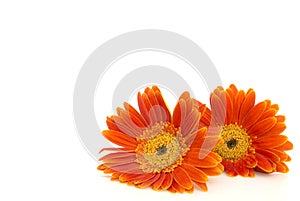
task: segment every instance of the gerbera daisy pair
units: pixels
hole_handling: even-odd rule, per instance
[[[246,94],[243,90],[239,90],[233,84],[226,90],[219,86],[210,96],[211,110],[199,101],[191,98],[188,92],[184,92],[180,97],[174,109],[172,115],[158,87],[146,88],[143,94],[138,93],[138,102],[139,112],[128,103],[124,103],[124,109],[117,107],[117,115],[108,117],[106,122],[109,130],[103,130],[103,135],[110,141],[120,147],[116,148],[108,148],[100,151],[112,151],[99,159],[103,163],[97,168],[111,175],[112,180],[117,180],[141,188],[150,187],[155,190],[167,190],[171,192],[193,192],[195,185],[204,191],[208,191],[206,184],[209,176],[218,176],[225,170],[228,175],[233,176],[237,175],[254,177],[254,170],[267,173],[276,172],[288,172],[288,167],[283,163],[292,159],[284,152],[293,148],[292,143],[288,141],[287,137],[281,134],[285,128],[284,116],[276,115],[279,105],[273,104],[268,100],[255,104],[255,93],[251,88]]]

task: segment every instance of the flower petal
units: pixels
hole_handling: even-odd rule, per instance
[[[185,169],[192,181],[196,181],[202,183],[204,183],[208,181],[208,177],[207,176],[204,172],[197,168],[191,165],[187,164],[182,164],[182,167]]]
[[[280,161],[287,161],[289,157],[288,154],[283,151],[275,149],[268,149],[268,151],[269,151],[276,155],[280,158]]]
[[[155,176],[148,180],[143,182],[136,185],[138,188],[145,188],[149,186],[150,186],[160,178],[160,174],[155,174]]]
[[[172,188],[174,192],[177,192],[182,193],[186,190],[174,180],[173,181],[173,182],[170,188]]]
[[[274,127],[265,133],[264,134],[263,136],[267,136],[278,135],[282,133],[286,128],[286,127],[285,123],[281,122],[277,122],[276,126],[275,124]]]
[[[257,165],[257,161],[254,155],[250,154],[252,155],[248,155],[243,158],[244,167],[245,166],[249,168],[253,168]]]
[[[189,151],[183,162],[184,163],[197,167],[206,168],[212,168],[217,166],[221,160],[221,158],[216,154],[211,152],[211,153],[204,158],[203,159],[199,159],[199,152],[197,152]],[[218,158],[215,157],[217,156]]]
[[[226,90],[226,123],[229,124],[232,122],[233,114],[233,98],[231,98],[231,97],[227,92]]]
[[[160,91],[155,91],[155,95],[160,106],[164,109],[162,115],[162,121],[167,122],[167,121],[171,121],[171,116],[170,111],[165,102]]]
[[[277,110],[273,108],[268,108],[270,109],[266,109],[258,121],[260,121],[269,117],[275,117],[275,116],[277,112]]]
[[[245,167],[242,159],[238,160],[237,159],[234,163],[234,166],[235,170],[237,173],[238,174],[244,177],[247,177],[249,173],[249,169],[246,167]]]
[[[172,118],[172,122],[176,128],[180,127],[180,122],[181,124],[182,119],[184,119],[186,114],[186,105],[184,100],[182,99],[180,99],[177,103],[174,109]]]
[[[191,189],[193,185],[192,181],[191,180],[191,179],[188,174],[182,167],[178,166],[173,172],[174,179],[179,185],[185,189]]]
[[[158,180],[152,184],[152,189],[155,190],[159,190],[161,186],[164,181],[165,177],[166,174],[162,172],[161,174],[160,172],[160,176]]]
[[[268,136],[255,139],[252,143],[253,147],[258,148],[263,148],[261,149],[270,148],[275,148],[280,146],[287,142],[288,139],[287,136],[281,135],[276,135],[274,136]]]
[[[219,164],[215,167],[211,168],[203,168],[200,170],[206,174],[206,175],[211,176],[217,176],[221,174],[224,170],[224,167],[221,163]]]
[[[223,125],[225,121],[226,113],[226,108],[224,104],[223,103],[227,101],[225,100],[221,100],[216,94],[212,93],[210,101],[211,101],[211,105],[212,117],[218,125]]]
[[[168,189],[172,184],[173,180],[173,177],[171,173],[165,173],[165,177],[163,183],[161,185],[161,189],[164,190]]]
[[[138,92],[138,103],[139,109],[141,113],[141,114],[145,120],[146,120],[148,125],[150,125],[151,122],[150,117],[148,113],[148,111],[145,103],[144,102],[143,98],[140,92]]]
[[[276,162],[276,171],[283,173],[287,173],[289,170],[288,166],[284,163],[282,162]]]
[[[261,116],[266,107],[266,103],[267,102],[263,101],[254,106],[248,113],[244,118],[242,124],[245,129],[249,129],[252,125],[256,123],[257,121]]]
[[[273,171],[273,167],[271,163],[270,163],[268,159],[265,158],[265,157],[258,153],[256,153],[256,158],[258,162],[257,165],[263,172],[269,173]]]
[[[261,121],[260,121],[255,124],[247,131],[248,135],[252,136],[261,135],[267,132],[273,128],[277,122],[277,119],[274,117],[270,117],[265,119]]]
[[[232,176],[237,176],[237,172],[235,170],[233,162],[227,161],[228,160],[223,160],[222,163],[227,174],[227,175]]]
[[[185,137],[189,134],[195,133],[198,129],[200,117],[200,113],[196,110],[193,110],[188,114],[186,118],[181,124],[181,132],[183,136],[184,137]]]
[[[240,108],[243,102],[244,102],[245,96],[245,92],[243,90],[239,90],[241,91],[238,91],[235,97],[235,99],[233,107],[234,108],[233,112],[233,116],[232,123],[234,123],[238,122],[239,118]]]
[[[135,149],[137,145],[137,143],[136,139],[133,138],[120,132],[112,130],[106,130],[102,131],[102,133],[106,139],[107,138],[110,141],[117,145],[124,147],[124,148]]]
[[[282,145],[276,148],[279,150],[285,151],[290,150],[294,149],[293,148],[293,144],[289,141],[286,142]]]
[[[275,154],[271,151],[269,151],[266,149],[256,149],[255,151],[260,154],[264,156],[264,157],[276,162],[279,162],[280,161],[280,157]]]
[[[237,88],[234,84],[230,84],[229,88],[233,91],[234,94],[237,94],[238,93],[238,89]]]
[[[146,121],[141,114],[140,114],[136,111],[134,107],[133,107],[129,104],[125,102],[124,105],[124,107],[128,113],[129,113],[132,120],[136,125],[142,128],[145,127],[149,126],[148,125]]]
[[[114,153],[110,153],[100,158],[99,161],[101,160],[105,162],[106,163],[117,163],[121,161],[134,161],[136,159],[136,155],[135,153],[121,152],[118,152]]]
[[[249,91],[248,91],[242,104],[241,105],[240,111],[239,114],[239,122],[238,122],[241,126],[243,118],[245,117],[248,112],[252,109],[255,103],[255,93],[253,89],[249,89]]]
[[[202,183],[196,182],[195,183],[202,191],[207,192],[208,189],[206,183]]]
[[[154,178],[156,174],[152,173],[148,173],[146,174],[141,174],[141,175],[136,177],[133,181],[134,184],[138,184],[143,183],[153,178],[153,176]]]

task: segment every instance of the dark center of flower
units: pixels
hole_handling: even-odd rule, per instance
[[[160,147],[156,150],[158,151],[155,153],[159,156],[165,154],[167,151],[167,147],[164,145]]]
[[[237,144],[237,140],[236,139],[232,139],[226,142],[228,148],[231,149],[235,148]]]
[[[174,125],[169,122],[160,122],[162,123],[157,123],[143,131],[143,133],[138,139],[138,145],[136,149],[137,156],[136,162],[140,164],[140,169],[147,173],[158,173],[162,171],[165,172],[169,172],[173,171],[175,167],[182,164],[183,158],[189,149],[185,143],[185,139],[181,136],[180,129],[174,127]]]
[[[216,152],[223,158],[227,160],[236,160],[241,158],[246,154],[247,154],[251,144],[251,141],[245,129],[244,129],[240,126],[236,124],[231,124],[223,126],[220,135],[221,143],[216,146],[214,150]]]

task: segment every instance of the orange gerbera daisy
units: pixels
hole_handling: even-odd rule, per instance
[[[255,175],[254,170],[266,173],[277,172],[287,173],[289,169],[284,162],[291,161],[290,156],[284,152],[293,148],[293,144],[289,142],[287,136],[281,134],[286,128],[285,122],[285,117],[281,115],[275,115],[279,109],[278,104],[271,104],[271,100],[265,100],[255,105],[255,93],[253,89],[249,89],[246,94],[243,90],[238,90],[235,85],[231,85],[225,90],[221,87],[216,88],[210,97],[211,106],[212,126],[217,128],[220,135],[220,143],[214,149],[222,158],[222,163],[227,174],[231,176],[239,175],[252,177]]]
[[[107,125],[109,129],[102,132],[107,139],[115,144],[120,146],[120,148],[110,148],[101,150],[108,150],[113,152],[98,159],[104,163],[97,167],[105,173],[112,174],[112,180],[118,180],[140,188],[150,187],[155,190],[167,190],[171,192],[193,192],[195,183],[201,189],[205,191],[207,190],[206,182],[209,176],[219,175],[223,171],[223,167],[220,163],[222,158],[217,154],[210,151],[214,147],[205,147],[207,151],[207,155],[200,159],[199,155],[202,150],[201,146],[205,140],[207,128],[199,128],[199,122],[201,118],[201,113],[205,114],[206,107],[202,104],[197,104],[190,97],[188,92],[184,92],[179,99],[175,107],[172,116],[167,106],[158,87],[154,86],[151,88],[146,88],[143,94],[138,93],[138,102],[140,113],[135,110],[130,104],[124,103],[124,109],[117,108],[118,115],[107,118]]]

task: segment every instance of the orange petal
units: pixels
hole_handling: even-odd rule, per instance
[[[277,122],[277,119],[274,117],[271,117],[264,119],[258,122],[251,127],[247,132],[250,136],[261,135],[267,132],[273,128]]]
[[[258,138],[252,142],[253,146],[253,147],[258,148],[263,148],[261,149],[270,148],[275,148],[280,146],[287,142],[288,139],[287,136],[281,135],[277,135],[273,136],[269,136]]]
[[[223,102],[218,96],[213,93],[211,96],[211,105],[212,117],[216,122],[219,125],[223,125],[225,121],[226,113],[226,108],[224,104],[223,103],[227,101],[223,100]]]
[[[160,172],[160,176],[158,180],[152,184],[152,189],[155,190],[159,190],[161,186],[164,181],[165,177],[166,174],[162,172],[161,174]]]
[[[148,173],[146,174],[142,174],[138,176],[133,180],[134,184],[138,184],[143,183],[153,178],[156,174],[152,173]]]
[[[193,152],[189,151],[187,156],[186,156],[184,161],[182,162],[196,167],[207,168],[211,168],[216,167],[219,163],[221,159],[217,154],[217,156],[218,158],[215,157],[216,154],[212,153],[204,158],[203,159],[199,159],[199,152]]]
[[[173,114],[172,121],[174,125],[176,128],[180,127],[180,125],[183,118],[184,120],[186,113],[186,104],[184,100],[182,99],[180,99],[177,103],[174,109]]]
[[[235,98],[237,92],[236,90],[236,94],[231,88],[227,88],[226,91],[226,92],[231,99],[233,104],[234,104]]]
[[[119,164],[109,163],[105,163],[106,166],[110,169],[116,172],[127,173],[135,173],[137,174],[142,173],[140,169],[139,170],[140,164],[133,162],[129,163]]]
[[[178,191],[171,185],[167,190],[172,193],[176,193]]]
[[[252,125],[256,123],[257,121],[261,116],[266,107],[266,103],[267,102],[263,101],[254,106],[248,113],[244,118],[242,124],[245,129],[249,129]]]
[[[182,193],[186,190],[174,180],[173,181],[172,186],[169,188],[173,188],[175,192],[177,192]]]
[[[188,174],[182,167],[178,166],[173,172],[174,179],[179,185],[185,189],[191,189],[193,185],[192,181],[191,180],[191,179]]]
[[[268,136],[277,135],[281,134],[286,128],[286,127],[285,123],[281,122],[278,122],[274,127],[264,134],[264,136]]]
[[[135,149],[137,144],[137,141],[133,138],[120,132],[112,130],[105,130],[101,132],[104,136],[106,138],[110,141],[117,145],[124,147],[124,148]]]
[[[97,168],[98,170],[102,170],[106,169],[105,165],[104,164],[100,164]]]
[[[208,178],[204,172],[197,168],[191,165],[187,164],[182,164],[182,167],[185,169],[192,181],[196,181],[202,183],[204,183],[208,181]]]
[[[131,117],[133,122],[138,126],[142,128],[145,127],[147,127],[147,123],[143,117],[129,104],[125,102],[124,104],[124,108],[129,112],[130,116]]]
[[[256,149],[255,151],[260,154],[264,156],[264,157],[269,159],[273,161],[279,162],[280,161],[280,157],[275,154],[274,153],[274,152],[266,150],[267,149]]]
[[[238,91],[235,97],[235,99],[233,107],[233,116],[232,123],[238,122],[239,118],[240,108],[243,102],[244,102],[245,96],[245,92],[243,90],[239,90],[241,91]]]
[[[249,89],[249,91],[248,91],[242,104],[241,105],[240,111],[239,114],[239,122],[237,122],[241,125],[242,124],[242,120],[245,116],[251,109],[254,106],[255,102],[255,93],[253,89]]]
[[[284,122],[285,120],[285,116],[281,115],[277,115],[279,116],[276,116],[278,122]]]
[[[200,170],[206,174],[206,175],[211,176],[217,176],[221,174],[224,170],[224,166],[220,163],[221,164],[217,164],[219,165],[213,168],[203,168]]]
[[[164,122],[169,121],[171,120],[171,116],[170,111],[165,102],[163,98],[161,93],[159,92],[161,91],[155,91],[155,93],[157,100],[159,103],[159,105],[163,107],[164,109],[165,115],[165,119],[163,119]]]
[[[194,192],[194,186],[193,184],[192,188],[188,189],[185,189],[186,192],[190,194]]]
[[[183,121],[181,124],[181,132],[184,138],[185,137],[189,134],[194,133],[198,130],[198,128],[200,117],[200,113],[196,110],[192,110]]]
[[[289,170],[288,166],[284,163],[282,162],[276,162],[276,171],[279,172],[283,173],[287,173]]]
[[[227,175],[232,176],[237,176],[237,172],[235,170],[233,162],[228,161],[224,160],[223,159],[222,163],[227,174]]]
[[[257,165],[257,161],[254,155],[248,155],[244,157],[243,160],[245,166],[249,168],[253,168]]]
[[[278,111],[279,109],[279,108],[278,104],[275,104],[271,105],[271,108],[273,108]]]
[[[144,188],[150,186],[160,178],[160,174],[156,174],[155,176],[150,179],[146,181],[136,185],[138,188]]]
[[[119,128],[120,132],[121,132],[131,137],[132,137],[136,138],[135,137],[139,136],[142,131],[140,127],[140,131],[136,131],[133,126],[131,126],[125,121],[129,121],[130,124],[131,120],[130,119],[126,119],[126,116],[124,120],[124,116],[122,113],[122,117],[120,116],[115,116],[114,119],[117,127]]]
[[[138,103],[139,109],[141,113],[141,114],[145,120],[146,120],[148,125],[151,123],[147,108],[143,100],[142,96],[140,92],[138,92]]]
[[[161,185],[161,189],[164,190],[168,189],[172,184],[173,180],[173,177],[171,173],[165,173],[165,177],[163,183]]]
[[[276,119],[275,115],[277,112],[277,110],[273,108],[268,108],[270,109],[266,109],[264,113],[262,115],[259,120],[260,121],[269,117],[275,117]]]
[[[120,118],[115,118],[118,127],[121,123],[122,124],[126,127],[128,128],[126,129],[130,131],[129,132],[125,132],[126,130],[125,131],[124,129],[124,133],[130,135],[128,136],[136,137],[140,136],[144,129],[135,124],[130,116],[129,112],[123,109],[117,108],[117,112],[118,112]],[[119,122],[116,120],[123,120]],[[121,130],[123,131],[122,128]]]
[[[237,173],[238,174],[244,177],[248,176],[249,172],[249,169],[246,167],[245,167],[242,159],[238,160],[234,162],[234,166],[235,170]]]
[[[233,114],[233,98],[231,98],[231,97],[226,91],[226,123],[229,124],[232,122]]]
[[[265,157],[258,153],[256,153],[256,158],[258,162],[257,165],[263,172],[269,173],[273,171],[273,169],[272,165],[269,161],[269,160],[265,158]]]
[[[116,173],[112,173],[111,178],[112,181],[117,180],[119,180],[119,178],[122,173],[118,172],[114,172]]]
[[[110,116],[112,117],[107,117],[106,123],[109,129],[111,130],[120,131],[119,127],[117,126],[114,120],[113,121],[114,116]]]
[[[287,154],[283,151],[275,149],[269,149],[267,150],[273,153],[279,157],[280,159],[280,161],[287,161],[288,157],[289,158],[288,154]]]
[[[233,92],[234,94],[238,93],[238,91],[237,87],[233,84],[232,83],[229,87]]]
[[[282,145],[276,148],[279,150],[285,151],[290,150],[294,149],[293,148],[293,144],[289,141],[286,142]]]
[[[208,189],[206,183],[202,183],[196,182],[195,183],[202,191],[207,192]]]
[[[255,173],[253,169],[249,169],[249,173],[248,176],[251,177],[255,177]]]
[[[157,114],[156,110],[154,108],[153,110],[153,105],[151,103],[149,99],[149,96],[145,93],[143,93],[142,96],[143,101],[147,109],[148,114],[150,118],[150,122],[152,126],[155,123],[159,122],[160,117],[158,116],[161,114]]]
[[[118,179],[122,182],[127,182],[136,178],[136,177],[139,175],[135,174],[121,173],[118,178],[120,178]]]
[[[136,155],[135,153],[121,152],[117,152],[115,153],[111,153],[104,156],[99,159],[100,160],[101,160],[107,163],[115,163],[119,161],[123,161],[125,160],[130,161],[134,161],[136,159]]]

